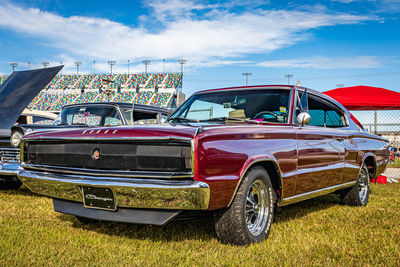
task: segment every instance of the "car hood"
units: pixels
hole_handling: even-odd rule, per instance
[[[198,135],[206,136],[213,135],[225,135],[229,133],[241,133],[258,131],[279,132],[285,128],[290,126],[286,125],[270,124],[264,124],[260,125],[249,123],[232,123],[230,124],[196,125],[184,124],[155,124],[128,126],[106,127],[96,127],[81,129],[65,129],[54,131],[36,131],[24,136],[24,139],[76,139],[119,138],[127,138],[131,137],[136,138],[156,139],[161,138],[166,138],[171,139],[175,138],[192,139]]]
[[[63,66],[26,71],[19,71],[13,72],[11,76],[0,86],[0,136],[10,136],[10,127],[14,124],[18,117],[25,108],[34,98],[56,75],[62,68]]]
[[[125,138],[129,137],[142,138],[152,138],[156,139],[161,138],[180,138],[189,139],[194,138],[199,128],[197,127],[186,125],[160,124],[162,125],[141,125],[129,126],[107,127],[94,127],[90,128],[69,130],[67,129],[60,131],[53,131],[55,130],[33,132],[24,136],[24,139],[75,139],[80,138],[84,139],[111,138]]]

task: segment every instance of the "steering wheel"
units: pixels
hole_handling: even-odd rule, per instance
[[[269,111],[263,111],[258,113],[252,118],[255,119],[260,119],[260,118],[267,121],[278,121],[278,115],[276,113]],[[262,115],[266,115],[264,114],[272,115],[273,117],[274,118],[270,118],[274,120],[267,119]]]

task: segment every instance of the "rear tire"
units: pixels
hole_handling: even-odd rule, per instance
[[[261,167],[257,166],[249,170],[240,185],[231,206],[225,209],[218,211],[214,214],[215,228],[218,237],[221,242],[236,245],[246,245],[263,241],[268,237],[273,220],[274,206],[274,195],[272,185],[268,173]]]
[[[370,179],[368,170],[366,165],[364,164],[363,164],[360,170],[360,172],[357,180],[356,183],[351,189],[341,192],[341,202],[344,204],[351,206],[366,206],[368,202],[369,198],[370,188]]]

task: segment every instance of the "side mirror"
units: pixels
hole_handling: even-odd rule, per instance
[[[297,117],[297,119],[298,123],[302,126],[309,124],[311,120],[311,116],[306,112],[301,112]]]

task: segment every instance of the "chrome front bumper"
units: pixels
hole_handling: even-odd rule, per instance
[[[0,162],[0,176],[17,176],[18,172],[22,170],[22,169],[19,163],[8,163]]]
[[[101,187],[112,189],[118,207],[130,208],[169,209],[182,210],[204,210],[208,208],[210,196],[210,190],[208,184],[190,180],[172,180],[150,179],[104,177],[58,174],[45,172],[23,170],[18,173],[18,178],[33,192],[55,198],[69,200],[83,203],[82,186]]]

